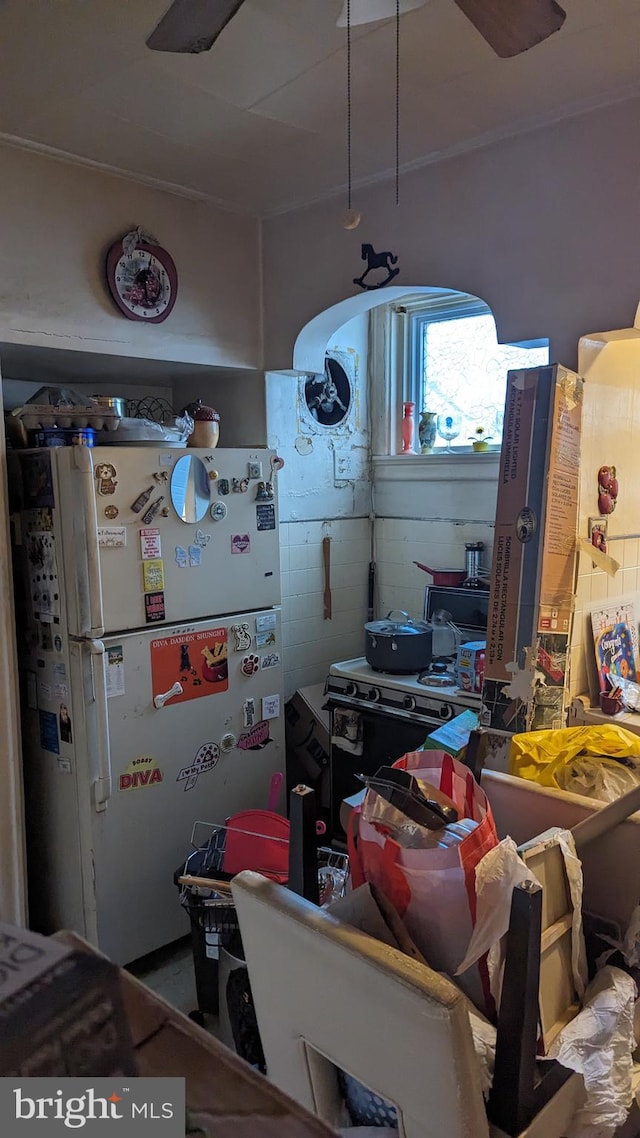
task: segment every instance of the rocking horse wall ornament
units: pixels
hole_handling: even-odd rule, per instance
[[[367,262],[367,267],[359,278],[354,278],[353,283],[366,290],[371,290],[382,288],[399,274],[399,267],[391,267],[396,265],[398,259],[396,255],[388,251],[377,253],[371,244],[363,243],[361,249],[362,260]],[[380,278],[380,271],[387,275]]]

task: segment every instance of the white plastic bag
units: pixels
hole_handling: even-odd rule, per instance
[[[562,1065],[583,1075],[587,1099],[574,1117],[567,1132],[567,1138],[610,1138],[626,1118],[633,1101],[632,1076],[634,1041],[633,1023],[636,987],[632,977],[619,969],[608,966],[598,972],[586,991],[583,1009],[559,1035],[551,1048],[549,1057],[557,1059]]]
[[[455,975],[462,973],[486,953],[491,993],[497,1005],[499,1005],[503,965],[503,939],[509,927],[512,892],[514,887],[527,880],[540,884],[531,870],[519,856],[514,841],[508,837],[487,853],[476,868],[476,922],[467,953]],[[582,893],[583,885],[582,870],[571,832],[559,828],[553,828],[547,831],[541,844],[559,844],[564,859],[573,910],[572,933],[572,968],[574,984],[579,998],[583,995],[587,980],[587,969],[582,926]]]

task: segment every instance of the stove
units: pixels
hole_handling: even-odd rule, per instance
[[[332,702],[358,710],[368,710],[425,725],[433,729],[469,708],[480,709],[480,695],[463,691],[455,683],[441,684],[439,676],[423,672],[409,675],[398,675],[376,671],[362,657],[332,664],[325,685],[325,692]]]
[[[339,820],[340,806],[344,799],[362,789],[358,774],[374,775],[380,766],[390,765],[404,754],[422,747],[427,736],[465,711],[480,711],[481,695],[459,689],[452,674],[453,657],[437,657],[435,661],[449,673],[448,678],[429,671],[406,675],[385,673],[374,670],[363,657],[338,662],[331,665],[325,684],[325,708],[330,711],[331,727],[330,765],[330,831],[333,844],[344,845],[345,836]],[[485,639],[486,633],[489,590],[485,589],[439,588],[428,586],[425,591],[424,615],[427,620],[442,614],[457,627],[464,642]]]

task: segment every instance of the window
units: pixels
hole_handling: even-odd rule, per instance
[[[404,342],[409,357],[403,369],[405,378],[405,397],[416,402],[416,411],[428,410],[450,420],[449,439],[437,435],[435,448],[469,448],[477,428],[482,427],[493,448],[501,444],[507,373],[510,369],[532,367],[547,364],[549,360],[549,341],[544,339],[508,344],[498,344],[494,318],[486,303],[468,295],[449,294],[401,307],[400,311],[408,315],[409,327]]]

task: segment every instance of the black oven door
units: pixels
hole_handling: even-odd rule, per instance
[[[363,784],[357,778],[358,774],[373,775],[382,765],[390,765],[403,755],[421,747],[428,734],[441,724],[439,719],[430,724],[401,718],[367,709],[363,710],[357,709],[361,718],[362,732],[362,754],[354,754],[333,742],[334,736],[333,712],[336,707],[344,710],[345,704],[329,701],[325,705],[331,712],[330,788],[330,834],[332,842],[342,846],[346,843],[346,836],[340,822],[340,807],[344,799],[363,789]]]

